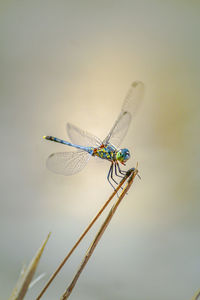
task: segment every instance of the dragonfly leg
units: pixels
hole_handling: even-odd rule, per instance
[[[116,163],[117,165],[117,167],[120,174],[124,175],[128,172],[121,170],[121,169],[118,162]]]
[[[123,178],[123,176],[119,175],[117,172],[116,163],[114,163],[115,167],[115,175],[118,177]],[[118,184],[114,179],[113,176],[112,178],[113,173],[112,171],[111,177],[114,182]],[[123,187],[120,188],[123,190]]]
[[[125,177],[118,174],[118,170],[117,167],[119,167],[117,162],[116,164],[115,162],[115,175],[118,177],[122,178]]]
[[[113,177],[113,166],[114,166],[112,162],[111,171],[111,177],[112,181],[118,185],[118,183]]]
[[[109,170],[107,177],[107,179],[110,184],[115,191],[115,188],[113,184],[111,183],[110,178],[112,178],[111,175],[113,171],[113,163],[112,163]]]
[[[113,167],[114,165],[112,161],[107,177],[107,179],[110,184],[113,188],[115,191],[115,188],[113,184],[112,185],[111,180],[116,184],[118,185],[118,183],[113,177]],[[117,174],[116,173],[116,165],[115,168],[115,172],[116,176],[120,176]],[[123,189],[122,186],[121,189]]]

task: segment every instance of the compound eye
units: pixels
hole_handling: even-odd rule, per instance
[[[130,158],[130,154],[129,151],[126,151],[125,154],[125,160],[128,160]]]

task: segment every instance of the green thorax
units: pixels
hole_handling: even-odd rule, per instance
[[[116,159],[116,150],[113,146],[109,145],[105,146],[94,149],[94,151],[93,155],[98,157],[102,159],[106,159],[110,161],[115,161]]]

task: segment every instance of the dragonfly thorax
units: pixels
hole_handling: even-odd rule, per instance
[[[93,154],[91,155],[95,156],[100,157],[98,158],[105,159],[111,161],[115,161],[116,159],[116,148],[112,145],[111,144],[105,145],[102,144],[99,148],[93,148]]]
[[[116,160],[117,160],[123,164],[130,158],[130,153],[128,149],[126,148],[122,149],[121,148],[118,152],[117,150],[116,156]]]

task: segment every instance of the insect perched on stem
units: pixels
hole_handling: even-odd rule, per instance
[[[130,156],[130,151],[126,148],[118,149],[128,130],[132,117],[141,101],[143,96],[144,86],[142,82],[137,81],[133,82],[123,103],[120,114],[105,139],[102,141],[97,137],[69,123],[67,125],[67,131],[71,142],[66,141],[52,136],[43,136],[44,139],[52,141],[76,148],[78,151],[66,152],[60,152],[51,154],[47,160],[47,167],[54,172],[65,175],[72,175],[82,170],[93,155],[102,159],[107,160],[111,163],[107,177],[107,179],[113,188],[115,189],[113,183],[118,184],[114,176],[121,177],[127,173],[121,169],[119,164],[125,165]]]

